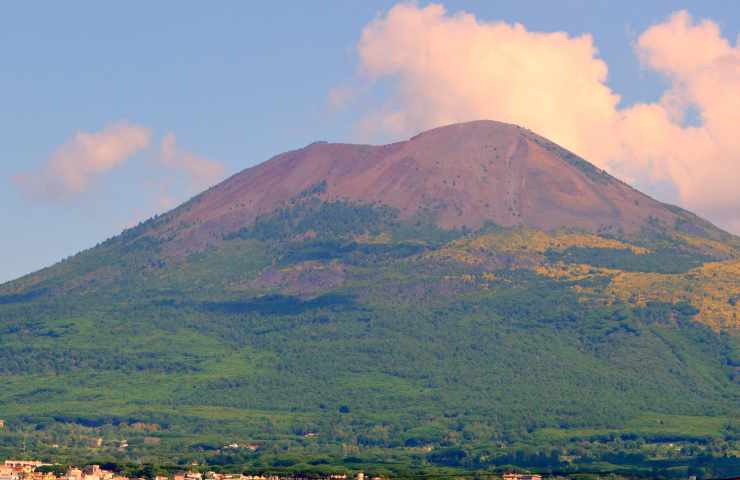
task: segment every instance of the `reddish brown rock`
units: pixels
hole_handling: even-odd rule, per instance
[[[505,226],[520,225],[547,230],[563,227],[579,228],[595,232],[602,231],[635,233],[651,219],[658,219],[668,225],[675,225],[679,212],[643,194],[532,132],[513,125],[490,121],[476,121],[437,128],[420,134],[406,141],[383,146],[319,143],[279,155],[259,165],[242,171],[171,213],[157,231],[160,236],[174,239],[171,249],[190,251],[218,242],[224,235],[251,224],[258,215],[268,214],[319,182],[326,182],[326,190],[320,195],[324,200],[345,199],[360,202],[380,202],[398,209],[402,218],[411,216],[422,210],[435,212],[438,225],[448,228],[466,226],[474,229],[489,221]]]

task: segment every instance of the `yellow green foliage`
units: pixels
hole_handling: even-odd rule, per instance
[[[533,268],[536,273],[558,280],[573,281],[585,280],[594,276],[609,276],[611,280],[604,293],[613,300],[628,302],[642,307],[649,301],[658,301],[671,303],[688,302],[699,310],[696,320],[718,330],[735,330],[740,328],[740,299],[736,299],[740,292],[740,261],[727,261],[725,262],[710,262],[683,274],[669,274],[645,272],[629,272],[618,270],[594,267],[589,265],[559,263],[548,265],[540,265]],[[578,291],[592,291],[578,286],[573,286]]]
[[[539,274],[550,278],[571,281],[583,280],[591,277],[595,275],[602,275],[615,274],[621,271],[595,267],[584,264],[571,264],[560,262],[552,264],[545,264],[536,266],[533,270]]]
[[[583,233],[558,232],[548,233],[538,230],[522,228],[510,232],[485,234],[472,239],[461,240],[452,243],[476,250],[493,250],[510,253],[525,252],[544,253],[549,250],[563,251],[570,247],[581,247],[619,249],[627,249],[636,254],[650,253],[648,249],[636,246],[613,239],[604,238],[593,234]]]
[[[660,273],[625,271],[577,263],[546,263],[543,254],[550,250],[563,251],[571,247],[595,248],[629,250],[636,255],[652,253],[649,249],[587,233],[556,232],[550,233],[522,228],[505,232],[495,232],[454,241],[442,248],[427,254],[424,258],[439,258],[476,266],[486,265],[492,255],[503,254],[519,260],[514,268],[529,268],[540,275],[563,281],[580,281],[595,277],[608,277],[612,280],[601,294],[609,301],[619,300],[642,306],[649,301],[658,301],[674,303],[684,301],[690,303],[700,311],[695,319],[717,330],[734,330],[740,328],[740,299],[736,299],[740,292],[740,260],[708,263],[684,273]],[[740,253],[731,246],[712,240],[682,234],[679,239],[694,248],[707,254],[732,259],[740,258]],[[470,276],[460,281],[481,283],[484,288],[489,280]],[[573,286],[579,292],[594,292],[591,288]]]
[[[706,254],[711,255],[728,258],[729,259],[740,258],[740,252],[738,250],[728,243],[723,243],[715,240],[687,235],[680,235],[678,238],[682,240],[692,247],[696,248]]]
[[[716,330],[739,329],[740,303],[732,300],[739,293],[740,277],[740,261],[727,261],[725,262],[710,262],[683,274],[666,274],[635,272],[618,272],[612,279],[607,292],[618,298],[640,304],[653,300],[669,302],[687,301],[699,310],[697,320],[708,325]]]
[[[424,259],[446,259],[470,265],[479,265],[485,262],[485,256],[469,252],[461,248],[457,248],[454,246],[447,246],[428,253],[423,256]]]
[[[612,249],[625,249],[639,255],[649,253],[648,249],[632,245],[618,240],[610,239],[587,233],[557,232],[548,233],[544,231],[524,228],[502,232],[494,232],[481,235],[475,237],[456,240],[444,247],[428,254],[424,258],[444,258],[471,265],[480,265],[486,262],[487,257],[491,254],[505,254],[522,260],[526,259],[531,263],[532,257],[539,257],[549,250],[563,251],[571,247],[605,248]]]
[[[368,233],[364,233],[360,235],[355,235],[353,238],[354,241],[358,243],[371,244],[388,244],[392,242],[391,236],[388,233],[385,232],[375,235]]]

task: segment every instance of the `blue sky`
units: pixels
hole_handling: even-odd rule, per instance
[[[317,140],[356,141],[358,121],[389,96],[393,79],[382,79],[356,96],[351,105],[336,112],[328,106],[327,95],[337,85],[358,84],[358,55],[356,46],[364,27],[397,3],[388,1],[258,2],[48,2],[3,3],[0,15],[0,129],[4,134],[0,150],[0,220],[5,230],[0,239],[0,281],[8,280],[56,262],[117,233],[161,208],[151,186],[170,182],[169,195],[180,202],[194,193],[180,174],[152,161],[165,134],[173,133],[181,150],[222,163],[225,176],[265,160],[273,155]],[[463,9],[482,21],[520,22],[530,31],[564,31],[572,35],[589,34],[609,69],[608,86],[621,95],[621,104],[656,101],[667,87],[667,79],[641,65],[633,48],[639,33],[683,8],[696,18],[709,18],[718,23],[724,36],[734,42],[740,27],[740,4],[734,2],[487,1],[443,2],[450,13]],[[124,119],[151,131],[152,145],[137,152],[123,164],[100,175],[89,188],[72,198],[52,201],[23,193],[15,178],[38,171],[77,131],[96,132]],[[671,197],[671,192],[655,183],[653,194]],[[394,136],[385,132],[376,140],[392,140]]]

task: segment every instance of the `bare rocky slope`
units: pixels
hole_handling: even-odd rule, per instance
[[[503,226],[522,226],[547,230],[564,227],[581,229],[595,233],[636,234],[649,222],[658,221],[712,237],[722,236],[721,232],[688,212],[656,201],[540,136],[518,126],[492,121],[476,121],[437,128],[420,134],[406,141],[382,146],[339,144],[319,142],[298,150],[287,152],[237,174],[174,211],[156,229],[159,236],[174,240],[169,251],[195,251],[219,241],[223,236],[253,223],[258,216],[269,214],[303,193],[321,186],[320,198],[326,201],[341,199],[362,203],[381,203],[398,209],[401,219],[425,214],[443,228],[477,228],[488,222]]]

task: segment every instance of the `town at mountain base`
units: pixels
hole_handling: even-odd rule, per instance
[[[338,473],[323,476],[294,474],[282,475],[270,474],[220,473],[210,470],[205,473],[192,469],[198,467],[193,465],[189,471],[180,471],[168,475],[161,467],[158,469],[150,465],[142,467],[134,467],[129,474],[142,476],[129,476],[125,469],[115,465],[106,466],[115,470],[108,470],[96,464],[91,464],[81,468],[72,466],[66,467],[59,465],[45,464],[39,461],[6,460],[0,467],[0,480],[156,480],[333,480],[345,480],[353,478],[357,480],[387,480],[382,477],[371,477],[360,471],[354,474]],[[537,474],[508,472],[495,477],[504,480],[541,480],[542,476]]]
[[[93,463],[187,465],[194,461],[210,467],[330,473],[336,468],[382,476],[497,471],[515,467],[538,472],[607,472],[707,477],[737,474],[740,398],[738,340],[740,329],[740,240],[683,209],[658,202],[532,132],[511,125],[482,121],[443,127],[388,146],[316,143],[247,169],[180,206],[58,264],[0,286],[0,415],[0,456],[30,454],[48,463]]]

